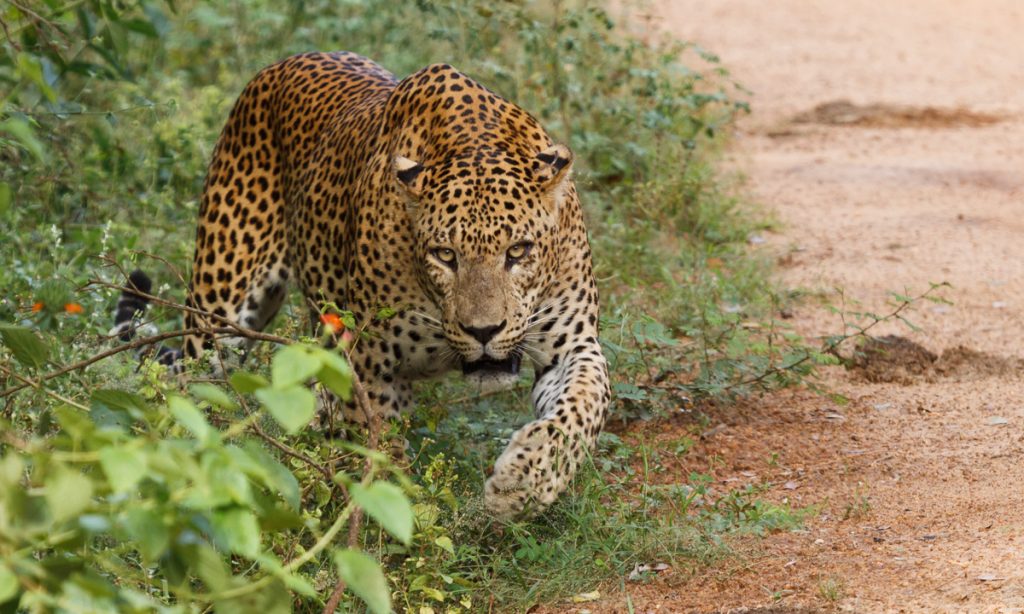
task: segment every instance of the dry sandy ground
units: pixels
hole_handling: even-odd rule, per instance
[[[753,115],[743,120],[732,150],[733,164],[747,175],[750,195],[779,216],[781,230],[765,237],[788,285],[834,295],[835,286],[874,310],[883,311],[888,291],[923,291],[929,282],[949,281],[953,287],[943,293],[953,305],[922,305],[911,317],[924,331],[916,334],[890,327],[938,354],[959,352],[959,368],[899,376],[899,382],[875,383],[839,370],[828,374],[829,384],[852,400],[843,407],[810,392],[788,391],[722,411],[712,419],[725,425],[680,463],[680,472],[719,456],[716,476],[724,484],[774,482],[773,496],[799,505],[820,504],[822,512],[802,532],[784,533],[738,545],[741,556],[700,571],[669,570],[650,583],[625,585],[635,612],[1024,612],[1024,377],[1020,368],[1024,283],[1024,3],[1019,0],[664,0],[652,9],[662,27],[719,54],[736,78],[752,90]],[[795,327],[807,334],[836,333],[840,324],[810,301],[795,312]],[[602,602],[564,606],[562,611],[629,612],[624,593],[613,590]],[[649,437],[663,436],[672,423],[649,427]],[[843,100],[857,106],[835,105],[814,111],[818,105]]]

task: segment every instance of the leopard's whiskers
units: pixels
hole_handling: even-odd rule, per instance
[[[444,332],[442,324],[440,321],[424,313],[410,310],[408,314],[421,319],[416,324],[420,325],[429,330],[440,332]]]

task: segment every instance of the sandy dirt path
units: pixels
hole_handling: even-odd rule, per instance
[[[731,151],[732,164],[747,175],[749,195],[779,217],[780,230],[766,235],[767,246],[780,260],[783,282],[836,301],[835,286],[880,313],[890,291],[921,291],[931,282],[949,281],[948,305],[922,305],[912,316],[922,333],[892,327],[880,332],[899,333],[944,357],[925,374],[914,375],[893,364],[894,382],[873,383],[838,368],[826,375],[831,386],[852,400],[845,406],[805,391],[785,391],[711,417],[722,424],[678,468],[707,470],[707,459],[715,459],[715,478],[724,486],[770,482],[774,498],[822,508],[801,532],[777,534],[739,545],[740,556],[698,571],[671,570],[650,583],[625,586],[636,612],[1024,612],[1024,377],[1021,372],[1024,307],[1024,3],[1017,0],[771,0],[664,0],[653,9],[661,26],[718,54],[737,79],[751,89],[753,114],[743,120]],[[805,335],[837,333],[841,325],[811,300],[789,320]],[[629,611],[622,593],[566,610]],[[817,105],[844,100],[858,107],[836,105],[811,113]],[[671,436],[664,424],[650,430],[650,437]],[[791,123],[801,113],[808,122]]]

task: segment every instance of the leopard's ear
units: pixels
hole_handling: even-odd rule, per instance
[[[424,168],[421,164],[408,158],[401,156],[396,156],[393,161],[393,171],[401,187],[413,198],[419,197],[423,188],[423,184],[421,175]]]
[[[570,183],[570,177],[573,159],[573,154],[565,145],[556,144],[536,154],[532,167],[534,181],[540,184],[542,194],[541,198],[549,212],[557,218]]]
[[[573,154],[566,145],[556,144],[540,152],[535,156],[533,170],[535,180],[539,182],[543,190],[548,191],[556,189],[560,192],[571,172],[573,160]]]

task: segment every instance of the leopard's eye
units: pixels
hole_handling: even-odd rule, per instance
[[[432,251],[434,257],[449,266],[453,266],[456,261],[456,253],[453,249],[447,248],[437,248]]]
[[[526,256],[529,252],[532,244],[528,242],[522,242],[514,245],[509,248],[506,253],[508,264],[514,264]]]

